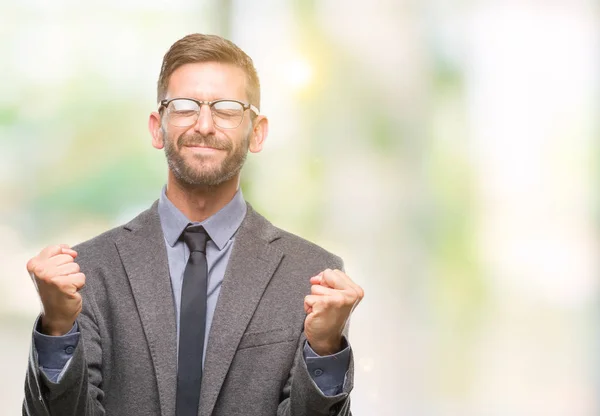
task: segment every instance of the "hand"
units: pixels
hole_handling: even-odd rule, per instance
[[[351,313],[365,295],[363,289],[352,281],[345,273],[339,270],[326,269],[318,275],[311,278],[311,294],[305,297],[304,306],[307,316],[305,320],[304,331],[311,348],[321,356],[333,354],[341,350],[342,342],[342,332]]]
[[[82,299],[79,290],[85,285],[85,275],[81,272],[78,264],[74,260],[78,254],[66,244],[47,246],[36,256],[29,260],[27,264],[27,269],[37,289],[42,305],[41,326],[42,332],[48,335],[57,336],[63,335],[70,331],[76,319],[82,308]]]

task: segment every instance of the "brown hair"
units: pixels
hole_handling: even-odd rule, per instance
[[[200,34],[191,34],[182,38],[173,44],[164,56],[157,87],[157,101],[159,102],[165,98],[170,77],[175,70],[181,66],[189,63],[210,62],[229,63],[241,68],[247,74],[247,91],[249,102],[260,109],[260,85],[258,76],[252,60],[247,54],[232,42],[219,36]]]

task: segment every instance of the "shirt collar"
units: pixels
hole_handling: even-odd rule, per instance
[[[167,242],[173,248],[184,230],[189,224],[202,225],[219,250],[222,250],[227,242],[232,238],[242,222],[246,214],[247,207],[243,197],[241,189],[238,189],[231,201],[222,208],[216,213],[202,222],[192,222],[166,197],[166,185],[162,190],[158,205],[158,211],[163,232]]]

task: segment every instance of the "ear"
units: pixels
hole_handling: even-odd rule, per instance
[[[161,123],[161,115],[157,112],[152,112],[149,117],[148,126],[149,131],[152,137],[152,145],[157,149],[163,149],[164,145],[163,131]]]
[[[257,153],[261,151],[268,134],[268,120],[266,116],[260,115],[254,120],[249,146],[249,150],[253,153]]]

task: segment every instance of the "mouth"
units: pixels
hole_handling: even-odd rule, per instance
[[[205,154],[214,153],[224,150],[222,149],[208,146],[204,145],[195,144],[192,144],[188,145],[184,145],[183,147],[187,148],[194,152],[195,153],[203,153]]]
[[[215,149],[214,147],[203,145],[192,144],[190,145],[184,145],[184,147],[198,148],[202,148]],[[221,149],[217,149],[218,151],[219,150]]]

